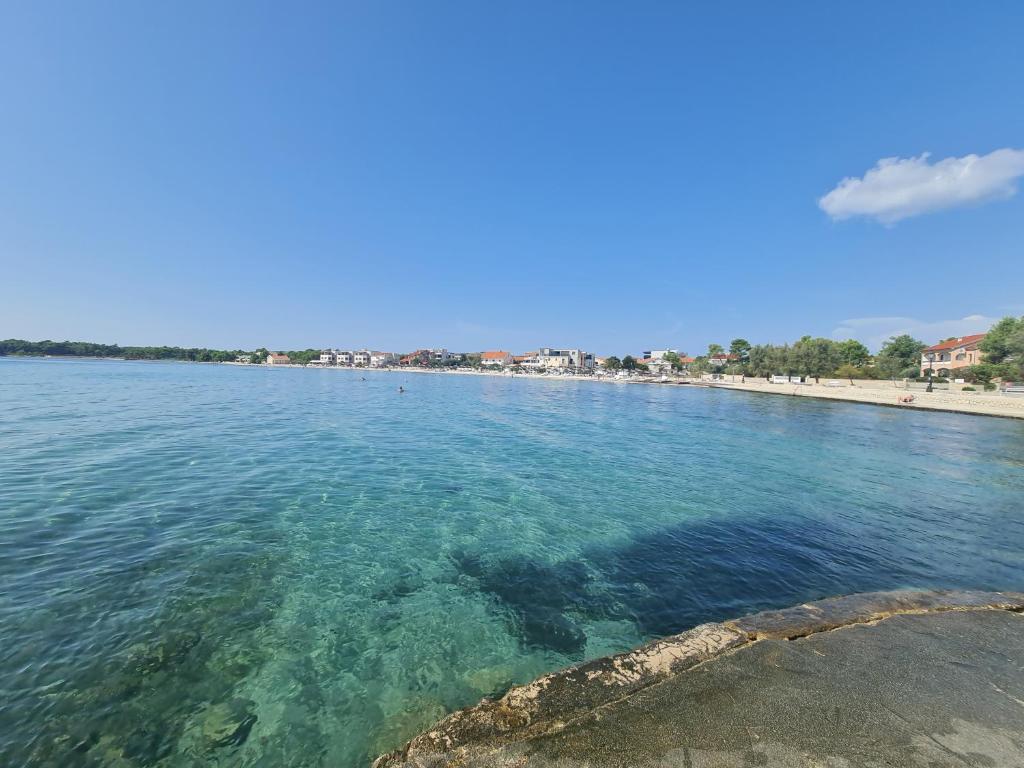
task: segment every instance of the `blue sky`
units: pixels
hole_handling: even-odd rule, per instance
[[[1014,193],[1024,141],[1024,3],[786,3],[736,3],[689,11],[678,3],[384,2],[357,3],[8,3],[0,27],[0,266],[0,336],[234,347],[366,346],[402,350],[428,345],[462,350],[579,345],[607,355],[670,346],[692,353],[741,335],[755,342],[849,333],[872,344],[892,331],[911,329],[928,342],[1024,309],[1024,197]],[[962,190],[959,159],[1001,151],[972,175],[981,187]],[[893,209],[886,195],[904,196],[915,160],[924,177],[909,208]],[[949,158],[950,189],[930,189],[931,165]],[[818,203],[846,177],[862,180],[858,186]],[[869,177],[884,157],[907,161]]]

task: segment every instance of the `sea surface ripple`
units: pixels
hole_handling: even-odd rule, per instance
[[[362,766],[451,711],[543,673],[705,622],[848,592],[905,587],[1024,588],[1024,422],[689,388],[395,373],[105,361],[0,358],[0,764],[42,766]]]

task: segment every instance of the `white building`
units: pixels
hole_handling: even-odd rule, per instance
[[[738,362],[738,356],[733,354],[725,353],[720,353],[711,356],[707,359],[710,366],[717,368],[721,368]]]
[[[371,357],[371,352],[368,350],[360,350],[352,353],[352,365],[362,367],[367,367],[370,365]]]
[[[281,354],[269,353],[266,360],[266,365],[287,365],[291,362],[288,355]]]
[[[391,352],[385,352],[375,351],[370,353],[370,367],[386,367],[396,363],[398,359],[398,355]]]
[[[481,353],[481,358],[480,363],[484,366],[506,366],[511,365],[513,357],[509,352],[499,350],[497,351],[486,351]]]
[[[337,350],[335,353],[335,364],[341,366],[351,366],[353,363],[353,352]]]
[[[653,361],[663,360],[666,354],[671,353],[678,355],[678,350],[666,349],[664,350],[657,350],[643,351],[642,355],[644,362]]]
[[[594,355],[577,348],[572,349],[540,348],[537,357],[537,363],[538,367],[567,369],[569,368],[590,370],[594,368]]]

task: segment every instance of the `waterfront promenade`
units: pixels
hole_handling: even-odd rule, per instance
[[[624,654],[601,659],[541,678],[502,697],[453,714],[399,750],[376,760],[375,768],[476,767],[561,768],[763,766],[1011,766],[1024,765],[1024,616],[1024,594],[971,592],[888,592],[838,598],[715,624],[708,624]]]

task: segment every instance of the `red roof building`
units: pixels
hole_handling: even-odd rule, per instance
[[[957,369],[975,365],[982,361],[982,353],[979,348],[979,344],[986,334],[982,333],[958,337],[941,342],[923,350],[921,358],[921,376],[927,375],[930,369],[934,375],[947,376]]]

